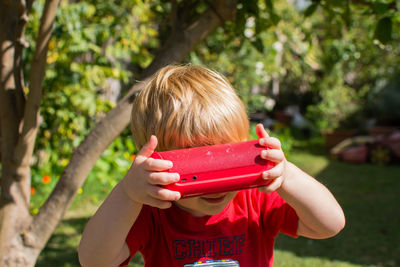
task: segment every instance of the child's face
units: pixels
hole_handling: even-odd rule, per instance
[[[192,215],[198,217],[206,215],[214,215],[222,212],[229,202],[234,198],[237,193],[237,191],[233,192],[223,193],[216,194],[206,195],[198,197],[194,197],[185,199],[181,199],[175,202],[179,207],[188,212]]]

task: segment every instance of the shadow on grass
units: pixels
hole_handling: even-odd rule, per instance
[[[89,218],[73,218],[63,220],[55,232],[52,236],[44,249],[40,255],[38,260],[36,266],[41,267],[46,267],[61,266],[65,267],[74,266],[80,266],[76,250],[80,240],[81,234]]]
[[[64,219],[57,228],[57,229],[50,239],[46,246],[40,255],[35,266],[38,267],[78,267],[80,266],[77,253],[77,250],[83,230],[90,217],[81,217],[79,218]],[[137,254],[131,261],[128,267],[138,267],[143,266],[143,261],[141,255]]]
[[[346,226],[338,236],[325,240],[312,240],[304,238],[293,239],[282,235],[278,237],[275,248],[281,250],[290,251],[301,257],[323,257],[332,260],[338,260],[363,265],[386,266],[400,266],[400,212],[399,208],[400,198],[400,166],[377,166],[369,164],[356,165],[340,162],[328,162],[325,168],[318,172],[312,174],[328,187],[341,205],[346,215]],[[301,166],[301,159],[294,158],[294,162]]]

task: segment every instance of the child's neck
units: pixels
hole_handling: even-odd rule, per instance
[[[173,204],[174,204],[179,208],[190,214],[194,217],[202,217],[208,215],[203,213],[202,212],[193,210],[182,206],[177,203],[178,202],[173,202]]]

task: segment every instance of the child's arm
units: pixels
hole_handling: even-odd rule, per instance
[[[345,224],[345,218],[342,209],[334,197],[326,187],[291,163],[286,160],[282,150],[279,140],[275,138],[269,137],[261,124],[256,127],[257,134],[260,138],[260,145],[266,146],[272,148],[262,152],[261,156],[265,159],[275,162],[276,166],[263,174],[265,179],[275,179],[271,184],[260,189],[262,192],[270,192],[275,191],[288,203],[294,208],[299,218],[299,222],[297,234],[306,237],[318,239],[327,238],[335,235],[341,231]]]
[[[179,192],[174,192],[160,187],[159,185],[168,184],[175,182],[179,180],[179,175],[174,173],[158,172],[172,167],[172,162],[163,160],[149,158],[154,151],[157,145],[157,138],[152,136],[149,141],[140,151],[130,169],[122,181],[118,183],[107,198],[102,204],[86,226],[78,249],[80,263],[85,267],[96,266],[118,266],[129,257],[129,249],[125,241],[127,234],[140,213],[143,204],[149,205],[160,208],[167,208],[171,206],[171,201],[179,200],[180,196]]]

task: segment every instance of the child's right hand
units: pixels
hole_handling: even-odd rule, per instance
[[[150,158],[156,147],[158,142],[155,136],[152,135],[148,143],[144,145],[137,155],[129,171],[121,182],[124,193],[132,200],[140,204],[144,204],[163,209],[170,207],[172,201],[179,200],[181,196],[179,192],[169,190],[160,186],[173,183],[179,181],[180,178],[178,173],[160,172],[172,168],[172,162],[170,161]]]

